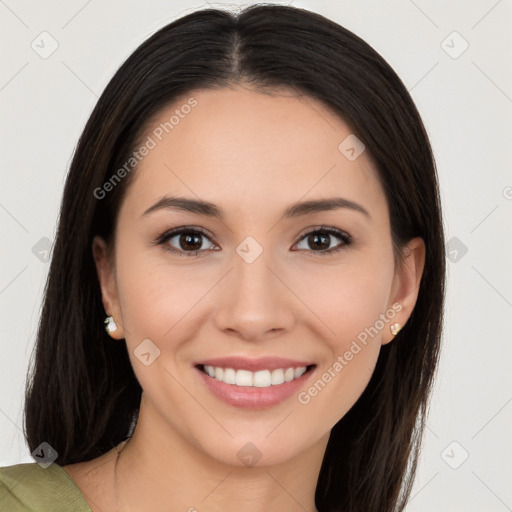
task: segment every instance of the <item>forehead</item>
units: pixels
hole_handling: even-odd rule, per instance
[[[137,166],[126,199],[133,206],[148,207],[148,202],[170,193],[189,196],[195,196],[239,210],[241,204],[252,207],[287,204],[300,200],[337,195],[364,202],[374,208],[385,207],[385,200],[374,168],[365,150],[354,160],[354,152],[346,153],[347,145],[362,150],[347,124],[320,102],[309,96],[298,96],[291,91],[283,89],[266,93],[239,87],[210,90],[195,90],[161,110],[148,124],[141,140],[152,147]]]

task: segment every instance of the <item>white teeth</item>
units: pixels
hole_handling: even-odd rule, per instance
[[[237,386],[252,386],[253,384],[253,373],[249,371],[245,370],[238,370],[236,373],[236,382],[235,382]]]
[[[269,387],[271,384],[271,375],[269,370],[264,370],[260,371],[254,372],[253,377],[253,386],[256,387]]]
[[[274,385],[278,385],[284,383],[284,373],[283,369],[277,369],[272,371],[271,380],[271,384]]]
[[[301,376],[305,373],[306,369],[305,367],[298,367],[300,368],[295,368],[294,375],[295,378],[297,378]]]
[[[234,369],[228,368],[224,370],[223,381],[224,382],[228,384],[236,384],[236,373]]]
[[[299,367],[295,368],[291,367],[272,370],[262,370],[254,372],[246,370],[235,370],[231,368],[224,368],[205,365],[204,370],[209,376],[228,384],[247,387],[259,387],[264,388],[273,385],[279,385],[290,381],[300,377],[306,372],[306,367]]]
[[[289,368],[285,371],[284,376],[284,378],[286,382],[289,382],[294,379],[294,370],[293,368]]]

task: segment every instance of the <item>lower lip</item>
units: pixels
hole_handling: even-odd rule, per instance
[[[194,367],[210,391],[220,399],[229,404],[236,407],[256,410],[269,408],[282,402],[294,394],[298,392],[305,382],[316,369],[312,368],[300,377],[279,385],[273,385],[264,388],[241,386],[227,384],[207,375],[200,368]]]

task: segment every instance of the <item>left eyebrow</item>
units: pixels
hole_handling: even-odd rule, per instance
[[[299,203],[293,205],[286,210],[284,214],[284,218],[292,218],[313,213],[314,213],[342,208],[351,209],[361,213],[370,218],[371,218],[370,214],[362,205],[347,199],[339,197],[330,198],[318,200],[312,200]]]
[[[145,210],[141,217],[157,210],[166,209],[176,209],[187,212],[214,217],[224,221],[225,214],[222,208],[210,202],[190,198],[165,196]],[[284,211],[283,218],[294,218],[314,213],[342,208],[349,209],[359,212],[371,219],[370,213],[361,205],[348,199],[338,197],[300,202],[290,206]]]

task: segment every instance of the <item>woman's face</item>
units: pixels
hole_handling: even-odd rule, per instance
[[[241,466],[248,454],[262,466],[288,460],[326,440],[330,430],[359,398],[371,377],[382,344],[392,341],[391,324],[404,324],[413,309],[423,265],[423,245],[419,239],[412,240],[403,266],[395,269],[387,202],[368,154],[348,126],[316,100],[282,91],[266,94],[238,87],[194,91],[157,115],[141,140],[147,146],[119,211],[113,263],[109,266],[101,239],[95,238],[94,251],[106,310],[118,323],[117,338],[125,338],[134,371],[144,391],[146,419],[164,436],[173,432],[211,458]],[[213,366],[216,377],[206,375],[201,365]],[[331,206],[312,206],[305,203],[332,200]]]

